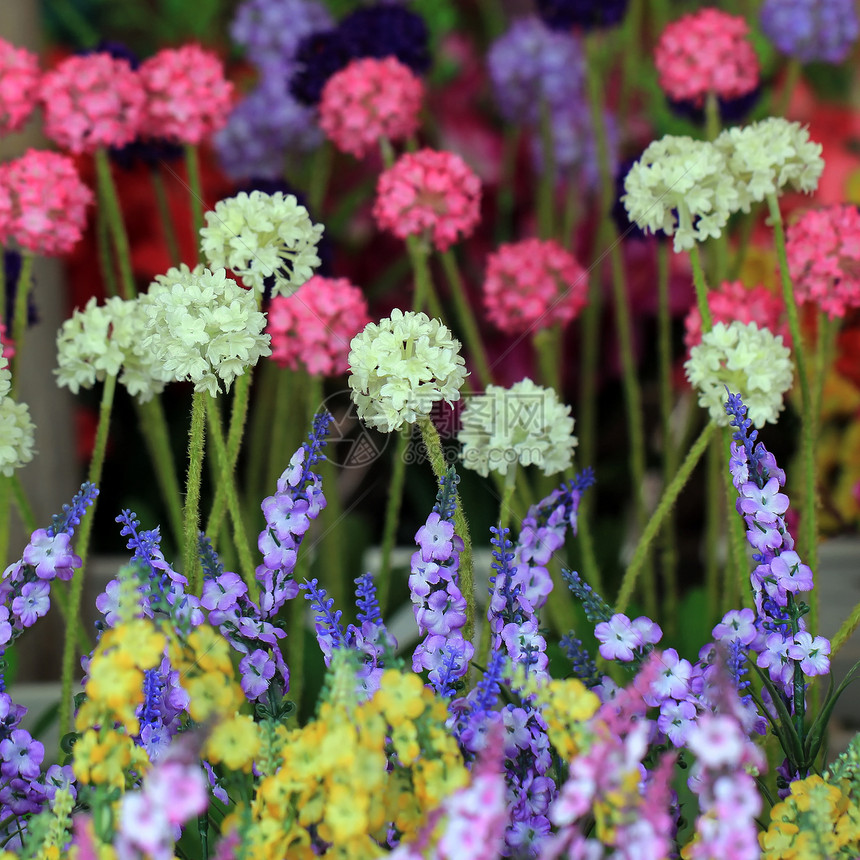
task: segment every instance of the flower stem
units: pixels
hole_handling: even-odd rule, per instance
[[[472,641],[474,637],[475,611],[475,600],[472,563],[472,549],[468,524],[462,508],[462,500],[458,498],[454,513],[454,524],[456,533],[462,538],[464,547],[460,557],[459,578],[460,589],[466,601],[466,622],[462,632],[466,641]],[[426,452],[436,478],[441,480],[447,473],[447,466],[438,432],[430,419],[422,416],[417,422],[420,429]]]
[[[243,374],[235,380],[229,429],[226,444],[227,467],[232,473],[236,467],[247,418],[253,372],[253,366],[247,366]],[[215,495],[206,530],[207,535],[214,541],[217,537],[227,504],[227,487],[218,482],[215,488]]]
[[[478,328],[472,307],[467,297],[456,259],[452,250],[448,249],[439,255],[450,286],[458,321],[465,337],[465,341],[471,358],[477,371],[478,379],[484,389],[492,382],[492,376],[484,346]]]
[[[32,277],[33,255],[25,252],[22,257],[22,263],[16,291],[13,315],[12,330],[12,335],[15,345],[15,354],[11,360],[11,395],[14,397],[17,390],[19,373],[23,351],[24,334],[26,330],[27,318],[27,303]]]
[[[195,263],[200,261],[200,231],[204,225],[204,218],[203,213],[205,205],[202,190],[198,148],[192,144],[185,144],[184,147],[186,168],[187,172],[195,247]]]
[[[110,297],[119,295],[112,247],[110,229],[104,207],[99,207],[96,216],[96,234],[100,268],[104,282],[106,294]]]
[[[206,391],[195,391],[193,395],[188,450],[188,463],[186,483],[186,498],[183,516],[184,524],[183,573],[187,577],[189,594],[200,595],[202,590],[202,573],[198,547],[199,511],[204,451],[204,429],[206,409],[205,397],[210,396]]]
[[[412,265],[415,282],[413,302],[413,309],[417,312],[421,312],[429,301],[429,295],[432,289],[432,282],[426,246],[418,236],[408,236],[406,240],[407,251]]]
[[[667,486],[659,503],[646,526],[639,541],[630,564],[625,572],[619,592],[615,602],[615,612],[624,612],[632,596],[637,577],[647,557],[650,544],[658,533],[665,519],[707,447],[716,427],[713,422],[709,422],[691,448],[672,482]]]
[[[235,469],[230,463],[221,425],[221,420],[214,397],[206,400],[206,411],[210,438],[213,444],[215,469],[212,482],[219,487],[223,487],[234,529],[234,542],[238,554],[242,576],[249,590],[249,595],[255,595],[258,591],[258,585],[254,574],[255,568],[247,533],[244,525],[235,478]]]
[[[83,519],[78,533],[75,550],[83,565],[75,571],[70,583],[67,607],[62,665],[62,693],[60,704],[59,724],[61,737],[71,729],[72,689],[75,659],[77,654],[76,643],[79,633],[80,609],[89,543],[95,515],[96,499],[94,499],[87,516]],[[99,419],[91,462],[89,467],[88,480],[97,485],[101,481],[116,383],[116,375],[107,375],[104,382],[99,413]]]
[[[788,267],[784,227],[777,196],[769,193],[767,201],[773,227],[784,300],[786,307],[801,394],[801,440],[804,482],[804,516],[802,520],[803,548],[806,558],[806,562],[813,571],[817,571],[817,522],[814,451],[817,416],[813,414],[813,403],[810,389],[805,349],[800,326],[799,315],[792,282]],[[813,590],[809,595],[809,630],[817,630],[817,593]]]
[[[677,449],[673,441],[672,415],[673,403],[672,364],[672,322],[670,308],[669,283],[670,268],[669,255],[670,251],[667,242],[655,242],[658,268],[658,349],[661,423],[663,456],[663,485],[668,486],[677,469]],[[678,556],[673,512],[669,511],[661,536],[661,570],[664,586],[665,604],[662,616],[666,623],[668,632],[672,632],[672,627],[677,624],[677,610],[679,602],[677,575]]]
[[[722,429],[723,441],[723,450],[722,473],[724,477],[727,503],[727,526],[729,541],[729,557],[727,561],[727,586],[724,598],[723,610],[727,611],[738,604],[751,608],[752,595],[749,588],[749,573],[746,546],[747,546],[743,521],[736,513],[735,500],[737,493],[733,483],[731,472],[728,466],[731,456],[732,431],[728,426]],[[729,587],[729,570],[735,574],[737,589],[735,600],[731,596],[735,591],[735,584]]]
[[[133,299],[137,294],[134,281],[128,237],[107,151],[101,147],[95,151],[95,163],[100,201],[105,210],[108,225],[112,235],[121,279],[122,297],[126,299]]]
[[[162,174],[157,166],[152,166],[149,172],[155,196],[159,217],[172,266],[178,267],[181,261],[181,255],[169,202],[168,195]]]
[[[389,484],[381,549],[380,571],[377,580],[377,596],[381,613],[385,616],[390,595],[391,563],[391,554],[396,538],[405,482],[407,459],[407,449],[411,436],[411,425],[408,432],[404,429],[397,433],[393,457],[392,472]]]
[[[703,333],[711,332],[713,325],[712,317],[707,299],[708,290],[705,279],[701,261],[701,257],[698,243],[694,243],[693,247],[690,252],[690,257],[693,273],[693,279],[695,288],[698,307],[702,320],[702,329]]]
[[[509,515],[515,514],[512,504],[516,488],[516,481],[518,470],[518,462],[511,463],[503,479],[495,470],[493,474],[497,479],[497,485],[500,491],[501,495],[498,521],[500,528],[508,527]]]
[[[174,455],[171,448],[167,423],[160,397],[156,396],[144,403],[140,403],[137,399],[133,398],[139,422],[155,471],[155,475],[166,507],[171,530],[177,547],[182,546],[183,524],[181,490],[177,477]]]

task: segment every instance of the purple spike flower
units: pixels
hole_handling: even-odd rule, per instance
[[[855,3],[851,0],[765,0],[760,10],[761,31],[784,53],[795,58],[804,64],[816,61],[837,64],[845,60],[860,31]]]

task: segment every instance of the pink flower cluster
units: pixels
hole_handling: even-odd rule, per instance
[[[139,77],[127,60],[115,58],[106,53],[95,53],[87,55],[69,57],[44,76],[40,90],[40,98],[44,113],[44,126],[46,135],[60,146],[76,154],[93,152],[100,147],[123,147],[137,136],[144,108],[145,94]]]
[[[480,220],[481,187],[479,178],[458,155],[445,151],[426,149],[402,155],[393,166],[380,175],[377,186],[377,196],[373,209],[373,214],[380,228],[404,239],[411,235],[429,234],[434,245],[443,252],[459,238],[467,238]]]
[[[57,153],[30,149],[21,157],[0,167],[0,244],[11,238],[27,251],[46,256],[61,255],[69,252],[82,236],[86,220],[86,208],[93,200],[92,192],[81,180],[71,158]]]
[[[661,87],[673,100],[692,100],[698,105],[702,104],[707,94],[711,92],[724,99],[734,99],[751,92],[759,82],[759,64],[751,42],[747,38],[749,27],[743,17],[731,15],[714,8],[704,8],[697,12],[686,15],[668,25],[660,37],[655,49],[655,62]]]
[[[310,374],[337,375],[347,371],[350,340],[370,322],[367,302],[361,290],[344,278],[333,279],[315,275],[292,295],[274,297],[269,308],[267,332],[271,335],[272,359],[281,366],[296,369],[303,365]]]
[[[338,149],[361,158],[384,138],[393,141],[405,139],[414,133],[419,125],[418,116],[424,96],[423,82],[406,66],[393,57],[381,59],[365,58],[354,60],[330,78],[323,89],[319,109],[319,124],[323,131]]]
[[[15,131],[21,128],[35,107],[41,75],[37,56],[23,48],[19,48],[0,38],[0,135]]]
[[[520,334],[535,328],[544,328],[556,323],[567,324],[576,317],[587,302],[588,281],[586,272],[573,256],[555,241],[531,238],[519,242],[502,245],[488,259],[484,285],[484,302],[489,319],[501,330],[509,334]]]
[[[139,72],[147,97],[141,131],[144,136],[169,139],[181,143],[196,145],[226,124],[232,103],[233,85],[225,78],[223,65],[218,56],[192,43],[176,49],[163,49],[141,64]]]
[[[832,318],[843,317],[848,309],[860,307],[860,213],[854,205],[839,205],[807,212],[787,229],[787,252],[789,269],[797,298],[802,301],[814,302]]]
[[[739,281],[725,281],[716,289],[708,292],[707,301],[713,323],[723,322],[727,325],[736,320],[746,324],[753,322],[760,328],[766,328],[776,335],[781,335],[786,346],[791,346],[791,338],[784,303],[781,297],[761,285],[749,288]],[[701,343],[702,335],[701,313],[695,304],[685,318],[685,330],[684,343],[688,350]]]

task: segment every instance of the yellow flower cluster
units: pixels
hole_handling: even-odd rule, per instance
[[[763,860],[835,860],[839,858],[856,858],[860,849],[860,805],[849,795],[850,785],[846,779],[831,783],[817,774],[791,783],[791,795],[772,808],[770,827],[759,836]]]
[[[131,737],[140,731],[135,709],[143,702],[143,684],[145,671],[160,664],[167,640],[150,620],[132,619],[102,634],[90,663],[89,676],[85,689],[87,698],[77,713],[75,727],[81,734],[74,748],[74,773],[78,780],[87,785],[108,785],[123,789],[128,781],[148,767],[148,759],[143,749],[135,745]]]
[[[550,679],[542,683],[533,676],[526,676],[522,671],[522,667],[517,667],[518,671],[511,680],[512,686],[524,696],[530,697],[539,708],[547,726],[550,741],[563,760],[570,762],[586,744],[586,723],[596,712],[601,704],[599,698],[578,679]]]
[[[381,852],[377,840],[384,843],[390,821],[405,840],[416,834],[426,823],[426,815],[448,795],[468,782],[468,775],[452,735],[445,727],[446,705],[423,686],[418,676],[389,669],[382,676],[380,690],[368,701],[356,704],[354,668],[347,657],[340,659],[337,653],[332,663],[331,688],[315,719],[304,727],[287,731],[279,750],[278,770],[262,779],[247,818],[238,813],[232,816],[231,827],[241,827],[244,856],[249,860],[312,859],[311,833],[333,846],[328,853],[344,860],[375,860]]]
[[[250,772],[252,763],[260,748],[261,742],[258,728],[250,715],[239,713],[239,709],[246,700],[240,686],[235,680],[229,643],[217,630],[207,625],[201,625],[193,630],[183,643],[176,639],[171,640],[169,653],[172,666],[180,672],[183,686],[190,696],[189,714],[196,723],[215,723],[203,749],[204,756],[213,764],[224,763],[229,769]]]

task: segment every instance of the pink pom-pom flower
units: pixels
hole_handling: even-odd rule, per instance
[[[393,57],[381,59],[367,58],[354,60],[328,80],[323,90],[319,107],[319,124],[323,131],[339,150],[350,153],[359,158],[378,145],[381,137],[393,141],[403,140],[413,134],[419,126],[418,115],[423,101],[424,89],[422,81],[406,66]]]
[[[126,59],[115,58],[105,52],[69,57],[44,76],[40,89],[40,100],[43,108],[45,134],[56,144],[76,154],[93,152],[100,147],[122,147],[134,140],[139,131],[145,98],[143,87],[139,77]]]
[[[80,178],[71,158],[54,152],[30,149],[22,156],[0,168],[0,243],[10,237],[27,251],[46,256],[62,255],[69,252],[80,239],[86,223],[86,207],[93,202],[93,194]]]
[[[467,238],[480,220],[480,205],[481,187],[479,178],[458,155],[450,152],[423,149],[416,152],[403,154],[392,167],[379,176],[373,214],[380,228],[404,239],[411,235],[428,234],[433,244],[441,251],[445,251],[459,238]]]
[[[281,366],[296,369],[303,367],[311,374],[334,376],[346,372],[351,339],[370,322],[366,299],[360,289],[344,278],[327,278],[315,274],[291,296],[277,296],[272,299],[268,315],[267,333],[271,336],[272,359]]]
[[[752,45],[747,38],[749,27],[743,17],[734,16],[714,8],[706,8],[684,16],[666,27],[655,48],[655,62],[661,87],[672,100],[691,100],[701,106],[709,92],[725,99],[734,99],[751,92],[759,83],[759,63]]]
[[[571,254],[555,241],[531,238],[519,242],[503,245],[488,258],[484,287],[484,302],[489,319],[502,331],[509,334],[520,334],[536,328],[546,328],[556,323],[567,324],[577,316],[587,302],[588,281],[586,272]]]
[[[860,213],[854,205],[838,205],[807,212],[787,229],[787,252],[789,269],[799,301],[814,302],[832,318],[843,317],[848,309],[860,307]]]
[[[721,322],[727,325],[736,320],[744,324],[755,323],[760,328],[766,328],[774,334],[782,336],[784,345],[791,347],[791,338],[784,303],[781,297],[762,286],[746,287],[741,281],[724,281],[718,288],[708,292],[707,301],[713,323]],[[684,343],[688,350],[702,342],[702,321],[698,307],[694,305],[685,317],[685,330]]]
[[[163,49],[140,65],[139,72],[146,94],[146,99],[141,131],[146,137],[165,138],[175,142],[196,145],[225,126],[232,105],[233,85],[225,78],[223,64],[217,55],[193,43],[177,49]]]
[[[23,48],[19,48],[0,38],[0,134],[6,134],[20,129],[27,120],[36,104],[41,74],[37,56]]]

